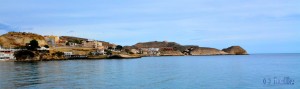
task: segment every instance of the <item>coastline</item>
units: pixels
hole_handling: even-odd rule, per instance
[[[60,61],[75,60],[108,60],[119,59],[117,60],[126,59],[139,59],[145,57],[182,57],[197,56],[233,56],[231,55],[233,54],[220,55],[216,54],[218,55],[168,55],[152,56],[128,56],[126,57],[117,55],[113,55],[109,57],[110,56],[104,57],[95,57],[79,58],[74,58],[58,59],[51,59],[35,60],[24,60],[20,61],[12,60],[1,60],[4,62],[31,62],[46,61]],[[234,56],[243,56],[252,55],[250,54],[246,54],[244,55],[232,55]]]
[[[84,38],[65,36],[45,36],[33,33],[19,32],[9,32],[0,36],[1,40],[0,41],[1,46],[0,48],[1,60],[9,59],[19,61],[46,61],[67,60],[88,59],[86,60],[97,59],[135,59],[145,57],[152,57],[175,56],[207,56],[230,55],[246,55],[248,54],[246,50],[239,46],[231,46],[227,48],[222,49],[218,49],[209,47],[201,47],[197,45],[182,45],[176,42],[160,41],[140,42],[130,46],[124,46],[111,43],[103,41],[95,40],[89,40]]]

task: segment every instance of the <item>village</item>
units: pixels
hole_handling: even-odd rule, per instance
[[[54,60],[77,59],[115,59],[134,58],[138,58],[148,56],[174,56],[195,55],[226,55],[231,54],[235,55],[239,52],[230,53],[231,50],[220,50],[213,48],[207,48],[201,47],[194,45],[184,45],[184,46],[174,42],[162,41],[156,41],[140,43],[130,46],[123,46],[103,41],[94,40],[82,38],[67,36],[61,36],[49,35],[43,36],[36,34],[32,33],[18,32],[10,32],[1,36],[0,37],[0,41],[1,45],[0,50],[0,60],[17,60],[21,59],[15,56],[19,51],[30,50],[28,47],[35,45],[38,47],[32,51],[35,56],[28,56],[20,55],[23,59],[21,60],[32,60],[30,59],[39,60]],[[246,54],[246,51],[239,47],[234,47],[241,50],[240,54]]]
[[[102,41],[92,40],[82,38],[70,37],[63,36],[63,37],[51,35],[47,35],[49,36],[43,36],[43,38],[46,43],[45,45],[40,45],[40,47],[36,50],[39,51],[45,51],[49,54],[53,54],[58,52],[62,52],[64,57],[61,59],[105,59],[111,56],[120,55],[122,55],[118,57],[123,58],[138,58],[142,56],[142,53],[145,57],[145,55],[154,56],[158,56],[160,55],[159,48],[142,48],[136,49],[129,46],[124,46],[113,44],[106,42]],[[26,50],[25,48],[15,47],[14,48],[10,47],[8,48],[0,47],[0,60],[16,60],[16,57],[14,56],[15,52],[22,50]],[[20,33],[14,32],[15,33],[10,33],[8,34],[18,35],[22,33]],[[23,45],[28,46],[28,42],[27,43]],[[26,33],[24,34],[28,34],[30,33]],[[74,39],[69,39],[72,38]],[[36,39],[31,39],[34,40]]]

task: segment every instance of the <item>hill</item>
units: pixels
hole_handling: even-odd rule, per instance
[[[32,40],[34,40],[34,39],[38,41],[40,46],[48,45],[47,44],[47,43],[42,35],[39,35],[34,33],[18,32],[9,32],[0,36],[0,45],[5,48],[12,48],[22,46],[24,46]]]
[[[88,41],[88,39],[84,38],[75,37],[71,36],[60,36],[61,41],[62,40],[73,41],[77,40],[80,41]]]

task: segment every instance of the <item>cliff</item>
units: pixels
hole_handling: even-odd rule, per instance
[[[223,51],[228,53],[232,55],[247,55],[248,54],[246,50],[239,46],[231,46],[231,47],[223,49]]]
[[[160,56],[183,56],[184,54],[182,52],[178,51],[161,51],[160,54]]]
[[[43,36],[36,34],[32,33],[18,32],[9,32],[0,36],[0,45],[5,48],[10,48],[10,47],[12,48],[22,46],[24,46],[32,40],[34,40],[34,39],[38,41],[40,46],[48,45],[47,44],[47,43],[44,38]]]
[[[229,54],[225,52],[214,48],[202,47],[198,47],[200,48],[197,48],[191,51],[190,54],[191,55],[225,55]]]

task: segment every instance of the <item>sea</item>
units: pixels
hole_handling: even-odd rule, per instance
[[[239,55],[202,56],[175,56],[153,57],[145,57],[138,59],[121,59],[83,60],[47,61],[31,62],[0,62],[0,89],[300,89],[300,54],[291,54],[261,54]]]

